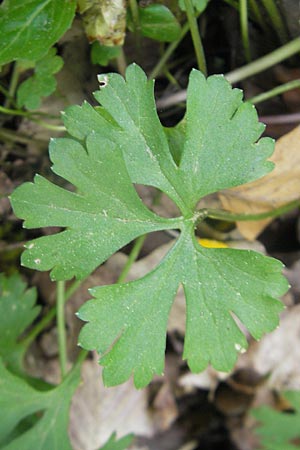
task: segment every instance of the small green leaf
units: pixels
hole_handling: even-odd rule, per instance
[[[4,0],[0,8],[0,39],[1,43],[0,54],[0,65],[4,64],[17,59],[24,59],[32,61],[36,61],[46,54],[51,46],[53,46],[71,25],[75,12],[76,4],[76,0],[24,0],[21,2],[18,0]]]
[[[252,410],[252,415],[261,423],[255,432],[260,438],[263,450],[295,450],[300,448],[300,391],[288,391],[283,394],[294,410],[294,412],[279,412],[265,406]]]
[[[174,41],[178,39],[180,35],[181,29],[180,25],[176,18],[173,14],[166,6],[159,4],[151,4],[143,8],[139,8],[139,16],[141,31],[143,35],[147,37],[158,41],[165,42],[170,42]]]
[[[91,60],[94,65],[98,64],[102,66],[107,66],[112,59],[116,58],[120,55],[121,49],[121,47],[117,46],[105,46],[98,43],[100,42],[95,42],[92,44],[91,51]]]
[[[208,4],[209,0],[191,0],[191,3],[198,13],[202,13],[206,8]],[[186,11],[185,4],[184,0],[179,0],[178,3],[181,10]]]
[[[18,338],[34,320],[40,311],[40,307],[35,306],[36,300],[36,291],[34,288],[26,290],[26,285],[17,273],[7,278],[4,274],[0,274],[0,355],[6,363],[15,367],[21,365],[21,359],[23,352],[18,343]]]
[[[68,435],[69,409],[71,400],[75,390],[79,384],[80,376],[79,369],[73,370],[61,385],[46,392],[42,392],[35,389],[30,386],[22,379],[10,373],[4,366],[0,358],[0,410],[3,412],[0,423],[0,445],[2,450],[72,450]],[[36,412],[37,420],[30,428],[19,435],[15,431],[20,422],[30,416]]]
[[[28,109],[37,109],[40,105],[42,97],[48,96],[54,92],[56,88],[56,80],[53,74],[57,73],[61,68],[63,64],[62,58],[56,55],[56,49],[51,48],[46,56],[45,56],[35,64],[35,74],[26,80],[18,87],[17,94],[17,103],[20,108],[24,106]]]
[[[116,440],[116,433],[113,433],[109,439],[104,446],[102,446],[100,450],[126,450],[128,447],[132,442],[134,438],[134,435],[130,434],[129,434],[118,440]]]

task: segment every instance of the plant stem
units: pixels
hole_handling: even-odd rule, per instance
[[[15,115],[27,117],[29,119],[35,116],[39,116],[51,119],[60,119],[60,115],[54,115],[50,114],[40,111],[31,111],[31,112],[18,109],[13,109],[0,106],[0,112],[2,112],[9,115],[15,116]]]
[[[18,82],[19,76],[19,69],[17,61],[16,63],[15,61],[14,65],[11,78],[10,81],[10,83],[8,91],[8,96],[5,101],[4,103],[4,107],[9,107],[11,103],[11,99],[14,99],[15,94]]]
[[[0,106],[0,112],[8,115],[17,116],[23,116],[29,118],[31,118],[29,117],[38,113],[30,113],[26,111],[16,109],[12,109],[5,107]]]
[[[117,283],[123,283],[125,280],[128,274],[133,263],[134,263],[138,256],[144,243],[146,236],[147,235],[142,235],[136,239],[127,260],[117,281]]]
[[[238,214],[223,210],[218,210],[207,208],[199,210],[199,220],[201,221],[208,217],[214,219],[233,222],[238,221],[256,221],[268,218],[274,218],[286,213],[300,206],[300,198],[284,205],[269,211],[263,213],[249,214]]]
[[[134,31],[137,34],[139,34],[140,30],[139,10],[138,4],[136,0],[129,0],[129,4],[133,21]]]
[[[299,52],[300,52],[300,38],[298,37],[283,46],[268,54],[242,67],[232,71],[225,75],[226,79],[232,84],[240,81],[263,71]]]
[[[66,128],[63,126],[48,124],[48,123],[34,117],[32,116],[37,115],[41,115],[43,114],[37,112],[35,113],[30,113],[26,111],[19,110],[15,110],[7,108],[0,106],[0,112],[10,115],[15,116],[23,116],[32,121],[40,125],[45,128],[52,130],[59,131],[66,131]]]
[[[262,30],[267,34],[268,30],[268,29],[265,22],[262,17],[261,12],[258,5],[257,4],[256,0],[249,0],[250,12],[251,13],[252,11],[253,19],[253,20],[259,24]]]
[[[282,61],[299,52],[300,52],[300,38],[298,37],[287,44],[257,60],[235,70],[225,74],[225,78],[232,84],[236,83],[265,70]],[[157,103],[157,108],[166,108],[178,103],[186,100],[187,90],[183,90],[174,94],[173,94],[166,98],[159,99]]]
[[[57,308],[58,307],[54,306],[48,312],[31,330],[27,335],[22,341],[22,344],[27,348],[52,320],[56,316]],[[81,280],[75,280],[69,288],[65,292],[64,297],[64,301],[67,302],[71,297],[75,291],[79,288],[86,278]]]
[[[253,104],[257,104],[264,101],[288,91],[293,89],[300,88],[300,79],[298,79],[286,83],[272,89],[266,92],[265,92],[246,100]]]
[[[65,300],[65,281],[57,281],[57,310],[56,315],[57,319],[58,341],[61,376],[62,380],[66,376],[67,370],[67,346],[66,339],[65,316],[64,308]]]
[[[190,27],[189,22],[186,22],[183,26],[180,35],[178,39],[170,44],[164,52],[163,55],[158,62],[151,72],[149,76],[149,80],[150,79],[156,78],[159,73],[163,70],[163,68],[170,57],[180,43],[181,41],[187,33]]]
[[[70,372],[69,371],[69,376],[72,373],[77,370],[77,368],[81,366],[81,365],[84,361],[88,355],[90,353],[86,350],[81,350],[79,353],[75,363],[72,368]]]
[[[129,0],[129,5],[131,13],[132,16],[135,40],[136,47],[137,51],[137,56],[140,57],[141,55],[141,34],[140,36],[141,31],[140,22],[139,11],[139,7],[137,1],[138,0]]]
[[[123,77],[125,76],[126,68],[127,68],[127,64],[125,55],[123,47],[120,48],[120,53],[118,57],[116,59],[117,63],[118,71]]]
[[[0,92],[7,98],[5,99],[9,99],[11,105],[16,106],[16,102],[15,102],[14,98],[11,97],[8,90],[3,86],[0,83]]]
[[[248,19],[248,7],[247,0],[240,0],[240,22],[242,39],[245,55],[246,61],[249,62],[251,61],[250,45],[249,40]]]
[[[191,0],[184,0],[185,7],[188,20],[195,52],[198,66],[199,70],[202,71],[205,76],[207,75],[207,70],[204,52],[197,22],[193,5],[192,6]]]
[[[279,38],[282,44],[288,41],[288,38],[285,26],[283,21],[279,10],[274,0],[262,0],[262,3],[268,14],[272,23],[273,27]]]
[[[0,138],[7,142],[18,142],[24,144],[28,144],[32,142],[32,141],[36,141],[36,140],[30,137],[25,136],[20,134],[17,134],[11,130],[3,128],[1,129],[0,130]],[[48,142],[48,138],[47,141],[45,138],[45,142]]]

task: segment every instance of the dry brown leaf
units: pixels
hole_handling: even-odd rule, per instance
[[[299,366],[300,354],[299,338],[300,332],[300,304],[290,308],[283,313],[281,318],[280,325],[275,331],[266,335],[258,342],[252,342],[247,353],[240,358],[237,365],[240,368],[250,367],[262,376],[267,376],[267,383],[268,387],[279,391],[291,389],[300,389],[300,364]]]
[[[222,204],[225,209],[235,213],[244,213],[249,214],[262,213],[273,209],[300,198],[300,126],[299,126],[278,140],[276,144],[274,153],[270,159],[276,165],[273,171],[264,177],[254,182],[246,184],[240,187],[224,191],[220,195],[220,199]],[[241,234],[249,240],[253,240],[273,219],[266,219],[260,221],[238,222],[237,225]]]
[[[83,382],[76,392],[73,398],[71,407],[69,432],[73,450],[94,450],[104,444],[112,433],[116,430],[118,437],[131,433],[147,436],[151,436],[154,431],[154,427],[151,415],[148,409],[148,403],[147,390],[136,390],[131,380],[119,386],[109,388],[105,388],[102,382],[101,375],[101,368],[97,362],[97,356],[93,361],[89,360],[85,361],[82,368],[82,380]]]

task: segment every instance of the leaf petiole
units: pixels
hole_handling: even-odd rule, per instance
[[[65,281],[57,281],[57,308],[56,312],[57,320],[58,340],[59,352],[59,356],[61,375],[62,380],[66,376],[67,370],[67,350],[66,337],[65,314],[64,310],[65,300]]]
[[[201,72],[205,75],[207,75],[207,70],[205,57],[202,43],[195,14],[194,8],[190,0],[184,0],[186,11],[191,33],[193,43],[197,60],[198,67]]]
[[[126,262],[116,283],[120,283],[124,282],[128,274],[133,263],[134,263],[138,256],[145,241],[146,237],[146,235],[142,235],[135,240],[134,244]]]
[[[257,95],[251,98],[250,98],[246,100],[250,102],[253,104],[257,104],[270,99],[271,98],[276,96],[293,89],[300,88],[300,79],[298,79],[283,84],[274,88],[270,90]]]
[[[199,213],[200,213],[197,222],[198,223],[207,218],[233,222],[238,221],[256,221],[265,219],[270,218],[274,218],[286,213],[300,206],[300,199],[297,199],[275,209],[261,213],[251,214],[238,214],[223,210],[218,210],[207,208],[200,210]]]

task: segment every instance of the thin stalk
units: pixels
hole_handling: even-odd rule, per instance
[[[202,71],[205,76],[207,75],[207,70],[205,57],[201,39],[193,5],[192,4],[191,0],[184,0],[188,22],[189,22],[192,39],[196,56],[197,62],[198,67],[200,71]]]
[[[15,110],[7,108],[0,106],[0,112],[4,113],[5,114],[16,116],[23,116],[45,128],[52,130],[59,131],[66,131],[66,129],[64,126],[54,125],[48,123],[34,117],[32,116],[35,115],[41,115],[38,113],[29,113],[25,111],[19,110]]]
[[[293,89],[300,88],[300,79],[298,79],[286,83],[272,89],[266,92],[265,92],[246,100],[253,104],[257,104],[267,100],[288,91]]]
[[[279,48],[268,54],[242,67],[232,71],[225,75],[227,80],[232,84],[240,81],[263,71],[273,66],[299,52],[300,52],[300,38],[298,37],[293,40]]]
[[[240,6],[239,10],[240,14],[240,23],[242,40],[245,54],[246,61],[249,62],[251,61],[250,45],[249,40],[248,18],[248,7],[247,0],[240,0]]]
[[[22,344],[27,348],[44,329],[49,325],[56,315],[57,311],[57,306],[53,306],[48,312],[31,330],[27,335],[22,341]],[[86,278],[81,280],[75,280],[68,289],[67,288],[65,292],[64,297],[65,304],[69,300],[75,291],[79,288]]]
[[[165,67],[164,72],[164,74],[170,83],[171,84],[176,87],[179,88],[180,88],[180,86],[177,80],[176,79],[169,70]]]
[[[147,235],[142,235],[135,240],[134,244],[126,262],[117,281],[117,283],[123,283],[125,280],[129,272],[132,265],[136,260],[140,252],[145,240],[146,236]]]
[[[120,48],[120,53],[118,57],[116,58],[118,70],[118,71],[124,78],[126,70],[127,66],[126,58],[123,47]]]
[[[286,29],[279,10],[274,0],[261,0],[263,5],[267,12],[269,16],[274,29],[277,34],[282,44],[288,41],[288,38]]]
[[[252,11],[253,19],[256,23],[260,25],[261,28],[266,34],[268,29],[264,20],[263,20],[261,12],[257,3],[256,0],[249,0],[250,13],[250,15]]]
[[[10,81],[10,83],[8,91],[8,96],[5,101],[4,103],[4,107],[9,107],[11,103],[11,99],[13,99],[14,98],[18,82],[20,73],[19,71],[19,67],[17,62],[15,62],[14,65],[11,78]]]
[[[36,123],[44,128],[51,130],[58,131],[66,131],[66,127],[62,125],[63,126],[57,125],[55,125],[49,124],[41,120],[36,119],[32,118],[30,120]]]
[[[140,30],[139,10],[138,4],[136,0],[129,0],[129,4],[133,21],[134,31],[137,34],[139,34]]]
[[[12,109],[5,107],[0,106],[0,112],[8,115],[17,116],[23,116],[28,118],[31,114],[26,111],[16,109]]]
[[[9,99],[11,105],[16,106],[16,102],[15,102],[13,97],[10,96],[9,92],[5,87],[0,84],[0,92],[7,98],[5,99]]]
[[[17,134],[11,130],[6,129],[2,128],[1,130],[0,128],[0,139],[1,139],[7,142],[18,142],[24,144],[28,144],[36,140],[30,137],[27,137],[23,135]],[[48,138],[47,141],[48,143]]]
[[[53,115],[39,111],[35,111],[31,112],[26,111],[17,109],[13,109],[0,106],[0,112],[1,112],[8,115],[16,116],[22,116],[26,117],[30,119],[35,116],[39,116],[46,117],[50,119],[58,119],[61,117],[57,115]]]
[[[132,16],[135,40],[136,47],[137,51],[137,56],[140,57],[141,55],[141,29],[140,25],[139,8],[137,1],[138,0],[129,0],[129,5],[131,13]]]
[[[88,355],[89,352],[85,350],[82,350],[80,351],[75,363],[72,368],[68,375],[70,375],[69,376],[79,368],[82,364]]]
[[[201,221],[208,217],[208,218],[231,222],[240,221],[255,221],[262,220],[268,218],[274,218],[286,213],[300,206],[300,198],[284,205],[269,211],[263,213],[251,214],[238,214],[223,210],[218,210],[207,208],[199,210],[199,220]]]
[[[239,10],[239,5],[238,0],[225,0],[223,1],[237,10]]]
[[[58,338],[59,356],[61,374],[61,378],[64,379],[66,375],[67,371],[67,342],[66,337],[65,314],[64,308],[65,302],[65,281],[57,281],[57,310],[56,312],[57,322]]]
[[[225,78],[232,84],[239,82],[247,78],[263,71],[271,67],[297,53],[300,52],[300,38],[298,37],[287,44],[257,60],[235,70],[225,74]],[[158,108],[165,108],[186,100],[187,90],[183,90],[164,98],[158,100],[157,105]]]
[[[170,44],[164,52],[163,55],[158,62],[151,72],[149,76],[149,79],[153,79],[157,77],[157,76],[163,69],[163,68],[172,54],[180,43],[187,33],[190,27],[189,22],[186,22],[183,26],[180,35],[178,39]]]

